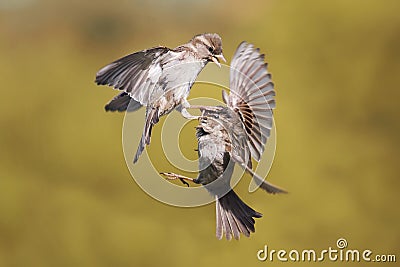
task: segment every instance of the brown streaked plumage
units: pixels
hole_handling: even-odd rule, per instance
[[[236,163],[250,173],[257,184],[268,193],[286,193],[286,191],[266,181],[251,170],[251,157],[259,162],[272,127],[272,110],[275,106],[274,95],[274,88],[263,55],[249,43],[241,42],[232,60],[230,78],[230,94],[223,93],[223,98],[227,107],[215,107],[211,109],[203,109],[196,134],[198,141],[199,167],[200,172],[197,178],[193,179],[171,173],[162,173],[170,179],[190,180],[196,183],[201,184],[216,198],[216,235],[219,240],[225,235],[228,240],[232,238],[239,239],[241,233],[248,237],[250,233],[255,231],[255,218],[259,218],[263,215],[256,211],[243,202],[230,186],[230,182],[235,164]]]
[[[117,60],[105,66],[97,72],[95,82],[99,85],[108,85],[116,89],[123,91],[108,103],[105,107],[106,111],[134,111],[138,109],[142,106],[146,106],[146,112],[145,125],[140,143],[134,158],[134,163],[136,162],[143,151],[145,146],[150,144],[150,140],[152,128],[159,120],[160,117],[169,113],[176,108],[181,112],[183,116],[190,118],[190,114],[185,110],[190,106],[187,99],[190,89],[198,75],[208,62],[212,61],[220,66],[219,59],[225,60],[222,53],[222,40],[218,34],[213,34],[207,33],[194,36],[189,42],[174,49],[160,46],[133,53]]]

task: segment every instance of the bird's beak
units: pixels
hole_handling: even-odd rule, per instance
[[[217,57],[215,56],[211,56],[211,60],[219,67],[221,68],[221,65]]]
[[[212,61],[221,68],[221,65],[219,61],[220,59],[224,61],[225,63],[226,61],[226,60],[222,54],[218,55],[213,55],[211,58]]]
[[[221,60],[225,62],[226,64],[226,60],[223,55],[223,54],[218,55],[214,56]]]

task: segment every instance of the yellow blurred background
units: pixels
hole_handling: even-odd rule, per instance
[[[255,253],[266,245],[273,249],[326,249],[342,237],[346,238],[350,248],[369,249],[375,253],[400,255],[399,172],[399,141],[400,5],[400,1],[316,1],[273,0],[267,1],[186,1],[182,0],[154,1],[0,0],[0,72],[1,96],[0,104],[0,266],[242,266],[265,265],[282,266],[288,263],[258,261]],[[275,115],[277,130],[277,148],[275,160],[268,179],[288,189],[290,194],[283,196],[269,196],[263,192],[247,193],[248,179],[244,179],[236,189],[242,199],[265,216],[256,222],[256,233],[249,238],[229,242],[215,239],[215,216],[214,205],[195,208],[177,208],[160,203],[143,192],[131,177],[124,160],[121,141],[123,114],[104,113],[103,105],[117,93],[110,88],[96,86],[93,81],[98,68],[125,54],[158,45],[174,47],[187,41],[196,33],[217,32],[222,36],[225,56],[229,60],[242,39],[253,43],[266,53],[277,91],[277,108]],[[339,266],[344,263],[326,261],[310,265]],[[201,95],[201,85],[194,85],[191,97]],[[194,137],[188,137],[189,147],[195,147]],[[154,142],[149,151],[158,150],[158,143]],[[219,97],[220,89],[211,92]],[[294,263],[308,267],[310,263]]]

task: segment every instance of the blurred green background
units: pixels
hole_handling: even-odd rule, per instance
[[[376,254],[396,254],[399,262],[400,239],[399,186],[400,75],[400,2],[396,0],[374,1],[296,1],[292,0],[248,1],[154,1],[0,0],[0,79],[1,85],[0,126],[0,266],[223,266],[266,265],[282,266],[289,263],[257,261],[256,252],[266,244],[272,249],[326,249],[342,237],[346,238],[350,248],[369,249]],[[132,179],[124,161],[121,140],[123,114],[104,113],[103,105],[117,92],[109,88],[96,86],[93,82],[97,69],[125,54],[157,45],[174,47],[187,41],[196,33],[217,32],[222,36],[225,56],[229,61],[239,42],[246,40],[255,44],[266,53],[277,91],[277,148],[275,161],[268,179],[288,189],[291,194],[284,196],[269,196],[260,191],[247,195],[248,178],[239,184],[237,191],[246,202],[265,215],[256,222],[256,233],[249,238],[229,242],[215,239],[215,213],[213,205],[196,208],[177,208],[160,203],[143,192]],[[201,94],[201,85],[195,85],[191,94],[192,98]],[[323,266],[338,266],[344,263],[324,261]],[[195,146],[194,138],[188,137],[190,148]],[[157,150],[159,145],[155,141],[149,149]],[[311,263],[294,263],[298,266],[307,266]],[[219,88],[212,93],[220,96]]]

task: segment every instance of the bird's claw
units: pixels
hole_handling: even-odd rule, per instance
[[[185,180],[192,181],[193,183],[193,178],[191,178],[184,176],[173,173],[165,172],[161,172],[160,174],[165,176],[166,179],[170,180],[174,180],[179,179],[182,183],[188,187],[190,186],[188,182]]]
[[[180,181],[188,187],[190,187],[189,183],[184,180],[185,179],[179,178]]]

